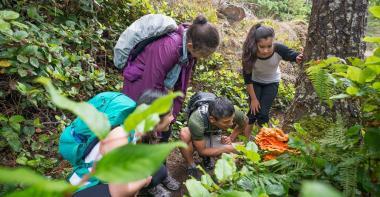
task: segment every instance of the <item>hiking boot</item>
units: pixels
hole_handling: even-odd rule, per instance
[[[201,174],[199,170],[195,167],[189,167],[187,170],[188,175],[193,177],[198,180],[200,180],[202,175]]]
[[[177,181],[172,177],[168,174],[168,175],[162,182],[163,185],[170,190],[175,191],[179,189],[180,187],[180,183]]]
[[[206,171],[210,171],[213,170],[214,166],[214,163],[212,158],[210,157],[203,157],[202,160],[202,164],[204,168]]]
[[[164,188],[162,184],[160,184],[152,188],[147,190],[149,194],[155,197],[169,197],[171,196],[169,191]]]

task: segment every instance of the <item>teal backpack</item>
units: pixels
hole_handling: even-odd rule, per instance
[[[80,178],[89,173],[89,169],[91,169],[92,163],[85,163],[85,158],[90,151],[99,141],[95,135],[82,120],[78,117],[67,127],[64,130],[60,137],[59,144],[59,151],[65,160],[68,160],[73,167],[73,173]],[[95,96],[87,102],[94,106],[97,110],[106,114],[110,122],[112,128],[120,126],[127,117],[127,116],[133,112],[136,107],[136,102],[131,99],[122,93],[116,92],[104,92]],[[90,184],[87,184],[86,187],[98,184],[98,180],[93,178],[89,180]]]

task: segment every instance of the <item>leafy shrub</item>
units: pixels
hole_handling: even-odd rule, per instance
[[[303,0],[247,0],[250,2],[254,3],[258,5],[258,7],[255,11],[256,16],[264,18],[272,17],[275,18],[282,20],[305,19],[307,19],[311,11],[311,1],[308,3]]]

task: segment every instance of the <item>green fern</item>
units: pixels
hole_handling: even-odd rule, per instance
[[[327,72],[329,71],[325,69],[318,66],[311,66],[307,69],[307,73],[318,96],[321,100],[327,103],[330,107],[332,106],[332,102],[329,98],[334,95],[332,93],[333,85],[333,79],[330,73]]]
[[[332,127],[328,128],[323,138],[320,139],[319,142],[323,147],[330,146],[338,147],[341,148],[346,146],[347,145],[346,134],[347,129],[344,126],[344,125],[343,121],[341,117],[338,117],[338,119],[336,125]]]
[[[340,178],[341,178],[339,182],[343,189],[343,193],[345,197],[351,197],[355,196],[357,188],[358,177],[357,176],[359,163],[362,161],[362,157],[351,154],[348,154],[343,160],[343,161],[336,166],[339,168],[339,174]]]
[[[259,174],[254,174],[248,175],[243,177],[237,182],[238,186],[247,191],[251,191],[255,188],[266,188],[272,185],[287,185],[292,182],[293,182],[294,178],[290,176],[285,174],[265,173],[257,173]]]

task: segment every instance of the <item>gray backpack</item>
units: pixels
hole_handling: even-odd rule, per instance
[[[138,54],[144,50],[145,46],[161,37],[166,35],[171,32],[175,31],[178,27],[175,21],[170,17],[160,14],[150,14],[142,17],[134,22],[122,33],[117,42],[114,48],[114,56],[113,60],[116,67],[120,69],[123,69],[130,55],[132,59],[136,58]]]

